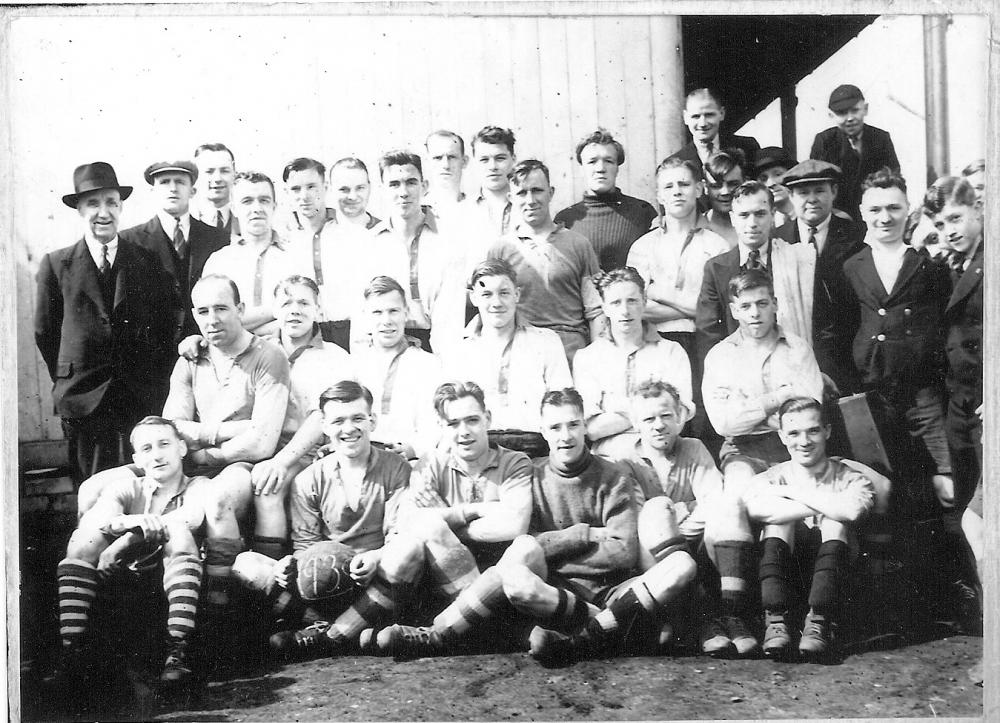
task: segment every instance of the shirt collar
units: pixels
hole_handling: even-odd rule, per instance
[[[652,458],[646,455],[641,438],[636,440],[633,447],[636,458],[640,459],[650,466],[653,466]],[[663,457],[672,464],[676,459],[679,446],[679,437],[676,437],[672,449]]]
[[[807,242],[809,235],[809,230],[810,226],[802,218],[797,218],[796,221],[798,227],[801,240]],[[832,212],[827,218],[816,226],[817,234],[819,236],[824,236],[829,228],[832,216]]]
[[[98,241],[85,237],[85,242],[91,254],[98,266],[100,266],[103,254],[102,249],[102,244]],[[106,244],[108,253],[109,263],[113,263],[118,247],[119,236],[117,234],[112,240]]]
[[[160,489],[158,482],[147,476],[143,476],[140,483],[144,495],[146,505],[150,505],[153,494]],[[184,494],[194,479],[186,475],[182,475],[182,478],[175,492],[167,502],[167,507],[176,499]]]
[[[726,342],[735,347],[739,347],[743,345],[744,341],[742,330],[738,329],[731,334],[723,339],[722,342]],[[787,336],[780,324],[776,324],[777,334],[777,341],[785,341],[787,344]]]
[[[757,249],[760,253],[760,260],[763,265],[767,266],[771,244],[771,240],[770,239]],[[740,265],[741,267],[747,263],[749,255],[749,250],[741,244],[738,244]]]
[[[531,229],[527,225],[522,222],[518,222],[513,228],[514,233],[520,240],[533,240],[534,234],[524,229]],[[566,229],[563,222],[556,222],[554,228],[547,237],[547,239]]]
[[[643,347],[652,344],[658,344],[662,339],[654,325],[642,320],[642,324],[643,336],[642,334]],[[604,324],[600,330],[595,340],[600,339],[616,347],[609,324]]]
[[[478,338],[482,335],[483,324],[481,316],[477,313],[466,326],[463,335],[464,338]],[[515,335],[520,331],[524,330],[526,326],[521,320],[519,315],[515,312],[515,318],[514,322],[515,328]]]
[[[421,225],[424,226],[434,233],[438,233],[437,224],[437,220],[430,206],[421,206],[424,215]],[[395,232],[391,219],[386,219],[381,221],[372,227],[372,231],[376,234],[391,233]]]
[[[484,472],[490,469],[498,468],[499,464],[500,450],[496,445],[491,443],[488,450],[486,463],[481,470]],[[449,451],[448,456],[448,467],[463,475],[468,476],[468,473],[463,469],[462,464],[456,457],[453,451]]]
[[[265,247],[265,251],[272,246],[276,247],[280,250],[285,250],[285,242],[277,232],[273,228],[270,243]],[[249,242],[242,236],[234,236],[233,241],[234,244],[240,246],[250,246]]]
[[[292,210],[292,218],[297,230],[304,230],[308,228],[308,219],[301,218],[298,211]],[[324,216],[324,226],[331,222],[337,223],[336,210],[326,206]]]
[[[163,210],[159,210],[156,214],[165,233],[172,240],[174,231],[179,220],[182,232],[186,240],[189,238],[191,216],[189,212],[185,212],[179,219],[175,217]]]

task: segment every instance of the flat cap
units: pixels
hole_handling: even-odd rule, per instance
[[[788,170],[797,163],[792,157],[784,148],[771,146],[763,148],[757,153],[755,169],[755,174],[758,175],[771,168],[776,167],[782,167]]]
[[[849,84],[842,84],[833,90],[830,96],[828,105],[829,109],[835,112],[841,112],[846,110],[864,99],[862,91],[856,86]]]
[[[144,172],[144,177],[147,183],[153,185],[153,178],[160,173],[169,172],[178,172],[187,173],[191,178],[192,184],[197,181],[198,173],[198,168],[191,162],[184,159],[179,161],[162,161],[151,164]]]
[[[840,183],[842,179],[842,171],[838,166],[824,161],[810,159],[799,163],[788,170],[781,178],[781,183],[786,186],[792,186],[805,183],[822,182]]]

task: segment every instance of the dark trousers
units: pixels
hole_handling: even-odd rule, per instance
[[[69,446],[69,458],[72,479],[77,487],[85,480],[98,472],[126,464],[131,461],[129,436],[136,423],[148,413],[158,413],[163,409],[138,410],[134,404],[127,404],[121,399],[122,395],[111,388],[94,411],[85,417],[75,418],[62,418],[62,427]]]
[[[945,424],[948,445],[951,455],[952,471],[955,493],[955,508],[964,508],[969,502],[982,475],[982,422],[975,410],[982,401],[978,396],[969,394],[960,389],[955,389],[949,400]]]

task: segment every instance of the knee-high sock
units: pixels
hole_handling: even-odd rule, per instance
[[[872,513],[866,522],[863,535],[864,541],[864,547],[871,559],[875,564],[876,568],[880,570],[884,568],[884,563],[889,559],[892,540],[892,522],[888,514]]]
[[[91,608],[95,597],[98,581],[96,568],[85,560],[67,558],[61,561],[57,568],[60,636],[64,647],[76,647],[81,645],[89,629]]]
[[[720,577],[720,594],[723,612],[727,614],[740,614],[746,606],[748,570],[752,554],[752,543],[744,541],[724,541],[715,543],[716,559]]]
[[[544,619],[544,627],[564,633],[571,633],[582,629],[589,619],[589,608],[585,600],[566,590],[559,589],[559,601],[556,611],[550,616]]]
[[[482,574],[467,588],[460,594],[458,598],[441,613],[435,621],[434,628],[443,635],[453,637],[461,636],[478,623],[511,606],[504,592],[502,579],[495,568],[490,568]]]
[[[364,589],[359,592],[356,601],[332,623],[327,633],[333,640],[357,638],[363,630],[391,617],[395,608],[395,602],[391,588],[391,584],[377,575]]]
[[[205,543],[205,577],[206,609],[211,612],[218,613],[228,605],[231,586],[230,574],[235,557],[242,551],[243,545],[242,539],[236,538],[208,538]]]
[[[254,551],[276,560],[281,559],[286,553],[287,547],[287,543],[284,538],[276,537],[270,537],[254,535],[252,539],[251,548]]]
[[[769,537],[764,540],[763,551],[759,571],[761,590],[762,605],[768,612],[784,614],[788,611],[791,603],[791,587],[789,581],[792,560],[790,547],[783,539]]]
[[[178,640],[187,638],[194,631],[198,599],[201,587],[202,565],[196,553],[179,553],[165,560],[163,583],[168,603],[168,613],[167,628],[168,636]]]
[[[809,597],[810,607],[816,612],[823,615],[835,615],[839,606],[843,584],[843,579],[847,571],[848,549],[845,542],[838,540],[829,540],[821,544],[815,561]]]
[[[626,626],[643,610],[655,615],[660,607],[644,583],[638,583],[616,599],[604,610],[600,611],[594,619],[594,623],[606,632],[610,632]]]

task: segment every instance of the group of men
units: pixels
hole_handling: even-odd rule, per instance
[[[118,232],[122,204],[132,192],[105,162],[80,166],[65,201],[84,221],[84,239],[43,258],[38,277],[35,338],[52,378],[79,490],[79,524],[58,571],[63,674],[83,680],[99,583],[139,556],[161,555],[168,612],[164,685],[187,683],[196,619],[206,636],[230,629],[228,611],[236,584],[254,591],[272,617],[271,647],[280,655],[368,653],[407,657],[455,652],[505,635],[546,665],[691,640],[709,656],[828,657],[859,551],[876,567],[915,520],[944,519],[936,558],[963,592],[976,583],[964,536],[981,518],[981,496],[965,511],[981,478],[982,197],[967,179],[947,177],[929,190],[923,211],[950,248],[947,261],[910,246],[909,202],[888,134],[863,123],[868,104],[855,86],[839,86],[829,100],[836,126],[818,135],[809,161],[718,131],[726,113],[718,95],[704,88],[689,93],[684,116],[693,140],[656,168],[656,206],[623,194],[615,182],[626,151],[600,128],[575,146],[588,189],[580,202],[552,215],[553,186],[544,162],[517,159],[513,132],[489,125],[474,135],[469,150],[482,181],[476,198],[462,193],[465,140],[448,130],[428,135],[425,155],[393,150],[379,157],[378,176],[389,204],[385,220],[367,210],[372,180],[362,160],[294,159],[281,174],[289,205],[281,211],[274,182],[261,172],[236,171],[233,153],[222,144],[202,145],[190,160],[153,163],[144,174],[160,210],[148,223]],[[831,400],[858,393],[885,416],[888,460],[879,470],[852,459],[847,439],[831,438]],[[805,556],[807,599],[797,599],[796,561]],[[735,242],[716,223],[724,215]]]

